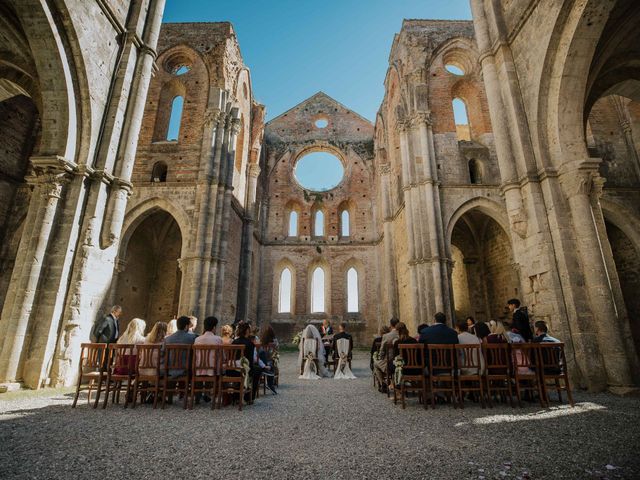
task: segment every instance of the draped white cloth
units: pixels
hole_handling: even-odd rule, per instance
[[[333,379],[355,379],[357,378],[352,372],[349,366],[348,358],[349,350],[350,343],[348,339],[343,338],[336,341],[336,348],[338,356],[338,362],[335,374]]]
[[[330,376],[324,364],[325,362],[325,350],[321,338],[320,333],[314,325],[308,325],[303,331],[299,345],[299,360],[298,364],[302,369],[302,374],[298,377],[301,379],[309,379],[314,380]],[[317,365],[318,371],[315,370]]]

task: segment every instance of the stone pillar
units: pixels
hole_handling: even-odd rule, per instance
[[[224,199],[222,211],[222,223],[218,238],[219,238],[219,248],[217,253],[218,263],[217,277],[215,287],[215,292],[214,315],[221,319],[222,311],[222,305],[224,290],[224,279],[228,254],[228,243],[230,224],[230,217],[231,203],[233,192],[233,184],[234,162],[235,158],[237,137],[240,130],[240,122],[237,109],[231,114],[233,119],[231,124],[229,145],[233,146],[227,154],[226,170],[225,171]]]
[[[612,95],[611,97],[618,116],[619,122],[624,134],[626,147],[630,158],[634,167],[635,172],[638,179],[640,182],[640,157],[634,141],[633,132],[630,119],[629,114],[625,105],[620,97],[616,95]]]
[[[38,175],[32,180],[35,185],[35,189],[29,210],[35,209],[35,215],[28,215],[33,221],[33,231],[27,236],[27,226],[25,226],[25,233],[20,243],[20,250],[25,252],[22,266],[14,269],[10,283],[14,287],[12,296],[7,298],[2,310],[2,324],[5,329],[0,360],[0,382],[15,382],[20,376],[20,361],[27,331],[30,321],[38,284],[40,280],[62,190],[66,180],[64,172],[49,170]]]
[[[258,164],[254,163],[249,165],[247,173],[247,200],[245,208],[244,228],[243,230],[241,268],[239,277],[238,296],[235,321],[247,320],[249,312],[249,304],[253,270],[252,258],[253,252],[253,238],[255,222],[255,209],[257,180],[261,170]]]
[[[400,134],[400,143],[404,198],[405,202],[405,217],[407,230],[410,279],[411,297],[413,301],[414,323],[414,327],[425,322],[426,316],[426,304],[423,300],[423,294],[425,291],[425,286],[421,278],[418,265],[423,259],[420,254],[420,248],[422,244],[414,201],[410,163],[410,156],[408,132],[408,125],[404,122],[399,122],[397,127]]]
[[[601,242],[596,226],[592,202],[600,194],[603,180],[595,170],[573,170],[561,174],[560,180],[568,199],[579,257],[582,265],[583,276],[593,317],[592,324],[596,330],[609,385],[615,387],[632,385],[632,379],[614,299],[602,249]]]
[[[382,208],[384,243],[384,258],[383,263],[385,270],[385,281],[388,286],[389,308],[386,315],[390,318],[399,316],[397,278],[395,264],[395,252],[393,239],[392,226],[393,221],[391,204],[390,177],[391,170],[389,164],[385,164],[380,167],[382,195]]]

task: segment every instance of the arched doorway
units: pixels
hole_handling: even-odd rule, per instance
[[[25,180],[29,164],[29,158],[34,148],[39,130],[38,111],[36,106],[30,97],[20,94],[11,96],[0,101],[0,132],[4,132],[3,145],[0,149],[0,305],[3,305],[12,273],[22,232],[23,223],[31,197],[31,189]],[[3,97],[10,95],[5,89]]]
[[[494,219],[475,207],[463,214],[456,222],[452,230],[450,250],[453,263],[451,281],[456,318],[458,321],[469,315],[473,316],[479,321],[487,321],[491,319],[506,319],[505,306],[507,299],[520,296],[520,286],[517,272],[514,268],[513,253],[508,235]]]
[[[615,264],[630,324],[630,328],[634,343],[636,352],[640,352],[640,295],[637,293],[640,292],[640,253],[629,237],[619,228],[611,222],[605,220],[605,225]]]
[[[145,320],[148,328],[158,321],[167,321],[176,316],[178,312],[181,281],[181,274],[178,263],[181,254],[182,238],[180,228],[174,217],[164,210],[156,210],[138,224],[131,227],[135,230],[126,237],[120,257],[123,269],[119,275],[116,288],[115,302],[123,306],[125,318],[139,317]]]

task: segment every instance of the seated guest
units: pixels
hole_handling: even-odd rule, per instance
[[[333,335],[334,332],[329,320],[328,319],[324,319],[322,325],[319,330],[322,337],[330,335]]]
[[[458,332],[458,336],[459,344],[477,345],[481,345],[481,341],[477,336],[470,333],[468,331],[469,326],[467,321],[459,322],[456,326],[456,331]],[[470,375],[476,373],[474,369],[470,368],[468,369],[461,369],[461,375]],[[484,359],[482,355],[480,355],[479,358],[481,370],[480,371],[482,374],[484,371]],[[473,365],[478,365],[478,362],[473,362]],[[462,357],[463,352],[459,352]]]
[[[493,320],[492,319],[489,323],[490,334],[486,336],[487,343],[507,343],[506,332],[505,328],[502,322]]]
[[[471,334],[475,334],[475,322],[476,324],[474,317],[470,316],[466,317],[465,321],[467,325],[467,332],[469,332]]]
[[[204,333],[196,338],[194,341],[194,345],[222,345],[223,343],[222,338],[216,335],[216,328],[219,320],[214,316],[210,316],[205,318],[203,326]],[[195,375],[214,375],[213,370],[198,370]]]
[[[556,343],[560,343],[562,342],[558,339],[549,335],[548,332],[548,328],[545,321],[540,320],[535,322],[534,326],[535,336],[532,341],[535,343],[539,343],[543,342],[545,343],[549,342]]]
[[[167,325],[167,329],[166,336],[169,336],[174,334],[177,330],[177,319],[175,318],[169,321]]]
[[[490,334],[491,333],[489,328],[487,324],[483,322],[479,322],[475,324],[475,334],[482,342],[486,343],[488,342],[487,338]]]
[[[274,363],[273,353],[278,350],[279,344],[274,331],[271,325],[267,324],[262,329],[260,336],[260,347],[258,351],[258,359],[266,379],[266,385],[272,393],[277,394],[277,392],[275,388],[274,377],[276,367]]]
[[[516,331],[513,331],[510,325],[504,325],[505,329],[505,335],[509,343],[525,343],[525,339]]]
[[[349,351],[351,352],[353,348],[353,340],[350,334],[346,332],[346,323],[342,322],[339,326],[339,332],[333,336],[333,348],[334,356],[338,355],[337,354],[337,341],[341,339],[345,339],[349,340]]]
[[[420,335],[421,335],[423,330],[429,327],[429,325],[427,324],[420,324],[417,328],[417,334],[415,337],[415,338],[418,342]]]
[[[133,318],[129,323],[124,333],[118,338],[117,343],[126,345],[127,344],[133,344],[131,345],[141,344],[145,343],[144,331],[146,327],[146,322],[139,318]]]
[[[195,331],[197,327],[198,322],[198,318],[194,316],[189,316],[190,321],[190,325],[189,332],[193,333],[197,333]]]
[[[221,329],[221,337],[224,345],[228,345],[232,344],[234,331],[232,326],[230,325],[224,325]]]
[[[435,322],[433,325],[423,330],[422,334],[420,336],[419,341],[425,345],[442,344],[459,344],[458,336],[455,330],[446,325],[446,317],[444,313],[439,312],[434,315]],[[428,374],[428,361],[425,369],[425,373]]]
[[[192,345],[197,337],[197,335],[189,331],[191,326],[191,321],[189,316],[182,316],[177,319],[177,331],[164,339],[164,345],[181,344],[187,344]],[[169,369],[169,376],[174,377],[183,376],[187,371],[183,369]]]
[[[242,321],[238,323],[236,330],[236,339],[231,343],[235,345],[244,345],[244,357],[249,361],[249,373],[252,377],[252,398],[256,397],[260,376],[262,372],[260,368],[257,364],[257,353],[254,342],[249,338],[250,334],[250,325],[247,323]]]
[[[166,336],[167,328],[167,323],[161,321],[155,323],[148,335],[146,336],[144,344],[150,345],[153,344],[162,344]],[[140,368],[140,374],[145,375],[155,375],[156,371],[154,368]],[[154,352],[153,359],[154,362],[158,362],[157,353]]]
[[[404,323],[401,322],[397,324],[396,329],[398,333],[398,339],[394,343],[394,358],[400,355],[400,345],[410,345],[418,343],[416,339],[410,335],[408,329]],[[403,374],[408,375],[419,375],[420,373],[419,369],[409,369],[403,368]],[[405,364],[408,359],[404,358]],[[391,366],[393,371],[393,363]]]
[[[392,345],[398,338],[398,332],[396,331],[396,327],[399,322],[398,318],[392,318],[390,321],[390,331],[384,335],[382,337],[381,343],[378,352],[378,359],[374,361],[374,372],[378,380],[379,387],[379,391],[385,393],[388,391],[388,386],[386,383],[386,374],[393,361],[393,358],[387,358],[387,345]]]
[[[374,353],[378,351],[379,345],[381,343],[383,335],[384,335],[390,331],[390,326],[384,325],[380,327],[377,337],[375,336],[371,347],[370,354],[370,368],[373,373],[374,369]]]

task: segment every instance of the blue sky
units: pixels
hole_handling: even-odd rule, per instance
[[[164,22],[231,21],[236,29],[245,64],[250,68],[255,99],[267,106],[267,119],[273,118],[321,90],[368,119],[373,120],[384,95],[383,85],[393,36],[400,30],[403,18],[470,19],[469,0],[210,0],[167,0]]]

